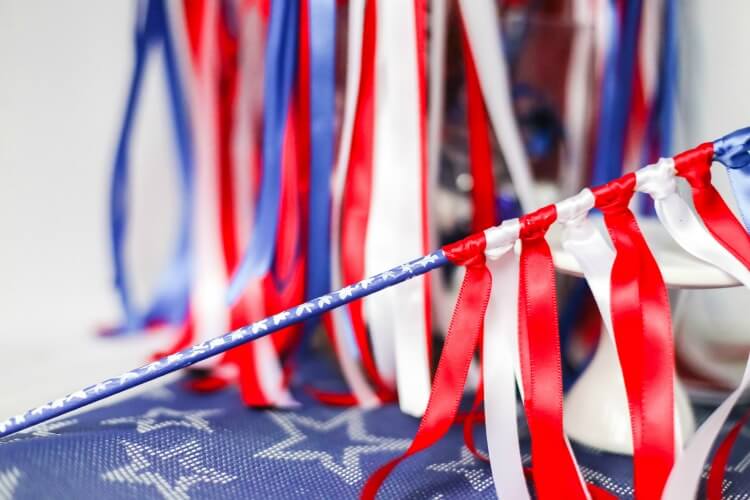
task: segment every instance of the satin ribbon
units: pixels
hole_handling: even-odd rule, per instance
[[[522,456],[519,444],[516,392],[516,380],[522,391],[518,353],[518,287],[513,285],[519,282],[519,260],[513,249],[513,244],[519,233],[520,227],[517,219],[505,221],[499,228],[490,230],[484,234],[492,250],[486,250],[487,266],[491,274],[493,285],[484,325],[482,353],[482,369],[484,384],[484,405],[488,451],[495,489],[500,498],[526,499],[530,498],[524,473]]]
[[[705,461],[726,420],[739,399],[750,387],[750,357],[746,364],[743,376],[739,385],[703,423],[692,437],[676,461],[663,492],[661,500],[682,500],[688,498],[695,498],[701,478]]]
[[[479,82],[490,119],[510,173],[515,191],[523,209],[527,211],[538,207],[532,174],[512,105],[510,79],[504,55],[502,34],[500,28],[496,3],[492,0],[459,0],[459,5],[468,40],[476,66]]]
[[[297,45],[299,6],[298,2],[272,2],[269,20],[265,67],[263,141],[263,164],[260,187],[252,232],[248,247],[229,285],[228,299],[231,304],[235,302],[250,279],[261,277],[270,269],[274,254],[279,221],[283,139],[287,121],[297,62]]]
[[[728,273],[746,286],[750,287],[750,270],[728,250],[700,223],[687,204],[678,194],[675,175],[674,159],[663,158],[655,164],[646,167],[636,172],[636,190],[649,194],[653,198],[657,215],[660,221],[670,235],[681,247],[694,256]]]
[[[426,158],[423,102],[425,97],[422,55],[417,27],[425,13],[420,1],[414,1],[399,7],[389,1],[377,2],[377,26],[374,134],[370,202],[365,241],[365,275],[370,275],[421,255],[426,251]],[[430,340],[429,303],[427,299],[425,278],[420,276],[399,285],[386,293],[365,298],[364,304],[373,351],[379,374],[385,383],[392,387],[394,380],[398,390],[400,408],[407,414],[421,417],[427,404],[430,388],[429,344]],[[400,242],[393,246],[394,238]]]
[[[638,498],[659,498],[673,463],[675,451],[674,418],[663,418],[674,413],[674,360],[669,306],[665,286],[658,267],[649,250],[628,207],[636,181],[632,173],[593,190],[597,208],[601,209],[616,251],[611,277],[611,304],[613,328],[630,408],[634,453],[634,483]]]
[[[710,143],[705,143],[695,148],[679,154],[674,159],[677,174],[686,179],[692,188],[693,200],[696,210],[707,228],[718,242],[730,252],[746,267],[750,267],[750,235],[733,214],[711,182],[711,165],[714,154],[714,146]]]
[[[307,256],[308,260],[305,297],[309,299],[325,294],[330,290],[330,215],[331,193],[330,183],[334,161],[335,125],[336,4],[335,0],[308,0],[309,32],[309,74],[310,80],[308,89],[310,108],[310,180],[308,224],[307,234],[308,240]],[[311,329],[314,323],[310,323],[307,327]]]
[[[556,213],[554,206],[548,206],[521,218],[521,249],[519,283],[519,346],[521,371],[524,390],[524,403],[531,439],[532,472],[536,492],[539,498],[590,498],[563,429],[563,395],[554,270],[550,248],[544,237],[548,228],[555,221]]]
[[[712,461],[708,478],[706,484],[706,496],[708,500],[722,500],[723,496],[723,491],[725,470],[729,460],[732,449],[738,438],[742,429],[747,423],[750,417],[750,413],[746,413],[741,419],[737,421],[718,448]]]
[[[191,221],[193,178],[193,154],[191,140],[191,130],[185,94],[181,80],[174,39],[170,29],[167,7],[164,0],[149,0],[139,2],[139,14],[136,26],[135,62],[122,126],[115,156],[110,195],[110,222],[115,285],[125,317],[123,324],[105,333],[139,330],[158,323],[179,324],[185,320],[187,313],[190,282],[191,248]],[[180,180],[179,184],[181,200],[180,219],[177,240],[173,255],[158,280],[156,289],[150,303],[143,308],[138,308],[131,297],[124,249],[128,219],[127,215],[130,140],[146,64],[150,50],[160,45],[163,50],[170,108],[177,149]]]
[[[489,126],[483,101],[476,68],[464,27],[462,34],[462,47],[464,62],[467,116],[468,128],[470,169],[473,180],[471,194],[473,206],[472,223],[472,232],[479,232],[496,224],[497,218],[495,211],[495,182],[492,167],[492,149],[488,134]]]
[[[433,383],[428,404],[415,436],[408,450],[402,455],[392,460],[380,468],[367,479],[361,494],[362,499],[374,499],[382,483],[396,466],[405,459],[432,446],[446,434],[455,420],[472,358],[478,344],[491,291],[491,276],[485,265],[484,251],[486,246],[484,234],[479,234],[443,248],[448,259],[455,264],[466,266],[466,271]]]
[[[365,0],[351,0],[348,6],[346,84],[343,120],[336,167],[333,178],[331,213],[331,286],[336,289],[343,285],[341,233],[343,201],[357,115],[362,65],[362,57],[365,8]],[[344,404],[355,403],[365,407],[371,407],[379,404],[380,400],[371,387],[358,363],[360,354],[354,333],[348,308],[336,308],[324,319],[326,327],[344,377],[353,395],[336,395],[335,400]]]

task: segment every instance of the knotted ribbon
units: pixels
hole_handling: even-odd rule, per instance
[[[679,154],[674,159],[677,173],[688,181],[692,189],[693,199],[696,210],[708,229],[714,237],[746,267],[750,268],[750,236],[742,225],[736,218],[711,182],[711,165],[714,154],[714,147],[712,143],[704,143],[697,147]]]
[[[463,392],[470,364],[478,344],[491,291],[491,276],[485,265],[484,253],[486,241],[482,233],[444,247],[445,256],[453,263],[466,266],[466,271],[441,356],[433,382],[428,404],[414,439],[406,452],[378,469],[367,481],[361,493],[362,499],[374,499],[380,486],[394,468],[405,459],[432,446],[446,434],[455,420]]]
[[[553,263],[550,248],[545,239],[546,231],[556,218],[555,206],[547,206],[521,218],[521,249],[519,283],[519,350],[526,416],[531,437],[532,473],[538,498],[588,498],[588,494],[563,429],[563,396],[555,280]]]
[[[623,372],[630,410],[634,453],[634,483],[638,498],[659,498],[674,461],[675,449],[674,423],[674,362],[670,314],[666,290],[660,271],[639,230],[634,216],[627,206],[633,194],[636,180],[634,173],[628,175],[592,190],[596,199],[595,206],[602,210],[606,224],[616,251],[611,277],[611,304],[613,328],[619,357]]]

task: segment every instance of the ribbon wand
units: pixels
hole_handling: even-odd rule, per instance
[[[206,341],[126,373],[80,390],[29,411],[0,422],[0,438],[75,410],[155,379],[246,343],[358,299],[445,265],[450,262],[441,248],[425,256],[322,296],[221,336]],[[713,142],[713,160],[720,162],[730,169],[738,169],[750,164],[750,127],[733,132]]]
[[[292,325],[299,323],[353,301],[443,266],[449,262],[442,249],[427,255],[312,300],[251,324],[193,346],[116,377],[105,380],[33,409],[0,422],[0,438],[9,435],[83,407],[191,365]]]

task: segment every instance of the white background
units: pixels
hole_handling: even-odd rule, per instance
[[[90,0],[0,0],[0,419],[140,364],[155,347],[168,343],[167,336],[103,341],[94,336],[96,329],[120,318],[112,289],[108,234],[108,190],[113,152],[132,64],[132,25],[135,2]],[[747,62],[746,24],[750,16],[750,1],[677,1],[682,8],[681,98],[679,148],[714,138],[750,123],[750,66]],[[137,262],[136,296],[142,299],[172,240],[175,216],[175,194],[167,190],[176,167],[170,162],[172,145],[164,109],[162,73],[149,70],[133,151],[134,226],[138,228],[129,246],[130,259]],[[735,324],[728,309],[719,316],[728,325]],[[710,319],[694,317],[699,328]]]

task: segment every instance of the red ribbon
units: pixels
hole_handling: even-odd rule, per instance
[[[366,232],[370,209],[373,155],[373,137],[375,108],[376,52],[376,36],[377,24],[376,2],[369,1],[365,4],[361,61],[361,70],[352,141],[342,204],[341,237],[341,258],[342,276],[344,283],[355,283],[364,278]],[[348,305],[351,315],[352,325],[365,371],[373,382],[380,398],[384,400],[393,400],[396,396],[379,375],[369,343],[366,326],[364,321],[361,300],[357,300]]]
[[[706,485],[706,498],[709,500],[722,500],[723,486],[725,470],[731,454],[732,449],[742,429],[750,418],[750,413],[746,413],[733,427],[721,443],[715,454],[711,464],[710,470]]]
[[[485,265],[484,252],[486,242],[482,233],[443,248],[446,256],[452,263],[466,266],[466,271],[433,383],[428,405],[415,436],[408,450],[402,455],[388,462],[369,477],[361,493],[362,499],[374,499],[380,486],[394,468],[406,458],[430,447],[444,436],[455,421],[470,365],[482,331],[491,289],[491,274]]]
[[[711,182],[711,168],[714,152],[713,143],[704,143],[692,149],[677,155],[674,159],[677,173],[688,181],[692,189],[694,205],[698,213],[708,229],[717,240],[723,246],[748,268],[750,268],[750,236],[742,225],[736,218]]]
[[[492,167],[492,150],[489,135],[489,125],[483,100],[478,76],[465,28],[462,31],[462,46],[464,57],[464,67],[466,86],[467,112],[470,166],[473,180],[471,195],[473,204],[472,231],[478,232],[493,226],[496,222],[496,208],[494,192],[494,177]]]
[[[521,218],[521,232],[522,250],[520,260],[519,287],[519,345],[524,393],[524,403],[531,440],[532,474],[537,495],[540,499],[563,498],[587,498],[572,453],[565,437],[563,426],[563,394],[554,269],[550,248],[544,237],[547,230],[556,218],[555,206],[548,206]]]
[[[666,289],[659,269],[639,229],[635,218],[627,207],[635,188],[636,176],[632,173],[593,190],[596,200],[596,207],[602,210],[616,253],[611,276],[611,307],[614,332],[618,354],[623,372],[630,411],[634,452],[634,481],[637,498],[656,499],[660,497],[674,461],[675,442],[674,431],[674,359],[670,313]]]

